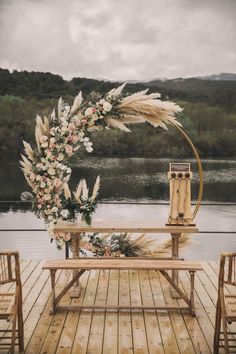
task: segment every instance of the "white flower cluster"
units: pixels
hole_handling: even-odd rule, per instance
[[[112,107],[111,103],[102,99],[92,107],[90,102],[89,106],[81,111],[80,107],[83,98],[80,93],[75,99],[73,106],[71,107],[66,104],[60,99],[58,104],[57,117],[54,109],[51,115],[50,119],[37,116],[36,121],[36,139],[38,151],[34,152],[29,144],[24,142],[25,149],[28,159],[23,156],[21,163],[25,176],[35,195],[35,208],[38,215],[47,221],[56,223],[59,218],[65,219],[67,210],[63,209],[62,200],[64,193],[64,186],[68,183],[71,173],[71,169],[67,164],[68,159],[73,155],[82,147],[90,154],[93,150],[93,145],[86,133],[92,130],[98,125],[98,121],[104,118],[105,114],[111,111]]]

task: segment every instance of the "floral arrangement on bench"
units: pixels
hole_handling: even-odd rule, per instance
[[[36,147],[32,148],[30,144],[23,141],[25,153],[20,162],[25,177],[34,194],[33,201],[33,206],[37,215],[48,223],[55,223],[59,220],[72,218],[74,212],[81,212],[88,221],[89,215],[95,210],[100,182],[99,176],[94,185],[92,196],[89,198],[86,191],[87,185],[85,180],[81,180],[76,190],[72,195],[68,185],[72,170],[70,166],[70,158],[83,148],[90,154],[93,150],[93,145],[90,139],[90,133],[108,128],[115,128],[130,132],[127,126],[131,124],[148,122],[154,127],[160,127],[167,130],[167,124],[182,126],[176,119],[175,114],[183,110],[175,103],[168,101],[161,101],[159,92],[148,94],[146,90],[129,95],[123,93],[125,84],[113,89],[103,96],[96,94],[87,101],[83,101],[81,91],[75,98],[71,107],[60,98],[58,102],[58,107],[52,111],[50,117],[41,117],[37,114],[35,133]]]

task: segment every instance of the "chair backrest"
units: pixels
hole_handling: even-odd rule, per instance
[[[17,285],[21,285],[20,274],[19,253],[17,252],[11,252],[5,251],[7,252],[0,252],[0,285],[3,284],[15,282]]]
[[[232,285],[236,286],[236,253],[223,253],[225,254],[221,254],[220,264],[219,281],[219,286],[223,286],[225,284]]]

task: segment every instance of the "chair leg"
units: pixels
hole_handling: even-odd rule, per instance
[[[218,297],[216,309],[215,327],[214,340],[214,354],[218,354],[219,352],[219,346],[220,336],[221,318],[221,309],[219,297]]]
[[[225,318],[222,318],[223,331],[224,337],[224,342],[225,354],[229,354],[229,344],[228,339],[227,326],[227,322]]]
[[[19,345],[19,351],[20,353],[24,351],[24,325],[23,320],[22,303],[22,289],[20,285],[19,291],[19,295],[18,304],[17,313],[18,327]]]
[[[229,354],[229,345],[228,338],[227,325],[226,314],[224,298],[223,289],[220,289],[220,303],[222,314],[222,323],[224,339],[224,344],[225,354]]]
[[[19,351],[20,353],[24,351],[24,331],[22,307],[22,295],[20,292],[20,298],[18,304],[18,327],[19,345]]]
[[[12,336],[11,340],[10,353],[13,354],[14,354],[15,350],[15,346],[16,330],[16,324],[17,320],[16,309],[14,310],[15,312],[12,318]]]

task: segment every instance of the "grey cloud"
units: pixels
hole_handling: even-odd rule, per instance
[[[49,71],[60,74],[67,78],[74,76],[83,76],[121,80],[132,79],[149,79],[157,77],[171,77],[190,76],[227,71],[236,72],[235,62],[236,56],[236,22],[235,17],[236,0],[151,0],[144,2],[140,0],[117,1],[113,0],[19,0],[0,0],[0,46],[1,50],[0,59],[0,66],[18,69]]]

